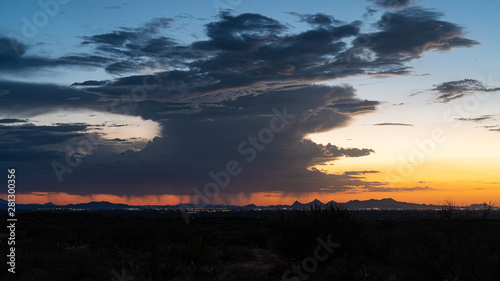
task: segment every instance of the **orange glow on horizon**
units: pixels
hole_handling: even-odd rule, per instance
[[[465,191],[459,189],[443,189],[423,191],[374,192],[354,192],[330,193],[284,194],[280,192],[267,193],[263,192],[250,194],[221,195],[208,202],[211,204],[223,204],[243,206],[250,204],[254,204],[258,206],[281,205],[290,205],[297,200],[302,203],[307,203],[317,199],[324,203],[332,201],[343,203],[353,200],[362,200],[392,198],[397,201],[422,204],[433,204],[438,205],[443,204],[445,200],[451,200],[460,206],[466,206],[472,204],[492,203],[499,205],[498,197],[500,199],[498,188]],[[33,193],[16,194],[16,202],[19,204],[39,204],[52,203],[58,205],[63,205],[85,203],[96,201],[107,201],[113,203],[118,203],[132,205],[174,205],[182,203],[190,203],[191,196],[165,195],[121,196],[105,194],[83,195],[73,195],[65,193],[57,193],[37,192]],[[0,197],[5,200],[7,199],[6,195],[1,195]],[[496,193],[492,193],[495,189]]]

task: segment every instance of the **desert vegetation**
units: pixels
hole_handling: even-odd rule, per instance
[[[197,217],[187,226],[182,218],[147,218],[139,215],[126,217],[113,214],[85,212],[27,212],[18,215],[17,243],[18,260],[17,273],[3,276],[2,280],[66,281],[71,280],[89,281],[98,280],[269,280],[381,280],[498,280],[500,273],[500,221],[490,218],[491,210],[487,207],[480,211],[456,208],[451,204],[438,211],[407,212],[404,219],[390,220],[367,220],[339,205],[315,206],[308,210],[276,211],[273,216],[265,218],[249,217]],[[321,248],[321,260],[312,261],[320,245],[319,241],[329,240],[339,245],[330,253]],[[292,268],[302,268],[302,276],[295,274]],[[2,254],[0,260],[5,266],[7,258]]]

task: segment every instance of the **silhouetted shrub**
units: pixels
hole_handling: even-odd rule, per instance
[[[317,238],[326,239],[329,235],[334,243],[340,243],[342,247],[350,247],[359,236],[359,226],[357,222],[353,217],[350,211],[341,205],[337,204],[329,204],[324,207],[318,205],[312,206],[307,210],[282,211],[278,212],[279,218],[276,222],[277,236],[275,237],[274,244],[277,250],[290,257],[301,259],[312,255],[314,248],[318,245]]]
[[[452,203],[448,203],[442,210],[423,213],[424,218],[418,218],[405,224],[405,232],[402,236],[404,240],[401,256],[407,263],[407,274],[417,280],[483,280],[497,280],[500,273],[500,262],[498,258],[498,251],[492,244],[494,237],[498,236],[498,232],[492,232],[492,225],[495,221],[489,221],[488,217],[491,209],[487,207],[481,211],[456,208]]]

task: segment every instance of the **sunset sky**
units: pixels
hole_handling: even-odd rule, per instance
[[[0,5],[0,168],[16,170],[18,203],[47,203],[64,204],[100,201],[134,204],[220,203],[239,205],[291,204],[296,200],[307,202],[317,199],[323,202],[390,198],[413,203],[439,204],[448,199],[464,205],[500,200],[500,32],[500,1],[414,1],[410,0],[300,1],[221,0],[207,1],[77,1],[61,0],[21,1],[5,0]]]

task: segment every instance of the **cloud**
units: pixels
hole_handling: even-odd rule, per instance
[[[309,14],[303,14],[292,12],[288,13],[299,17],[301,21],[301,22],[305,22],[312,25],[318,25],[322,26],[335,25],[342,24],[342,21],[335,19],[333,16],[324,14],[325,13]]]
[[[81,44],[85,46],[94,46],[97,55],[86,53],[64,56],[57,58],[50,58],[33,55],[25,55],[29,47],[13,38],[0,37],[0,71],[4,70],[15,71],[24,71],[43,68],[63,66],[103,68],[107,69],[111,73],[117,73],[134,71],[157,64],[148,58],[143,58],[149,54],[158,54],[167,46],[174,46],[176,43],[170,39],[162,36],[156,36],[160,31],[168,27],[173,20],[168,18],[155,18],[138,28],[126,28],[108,33],[90,36],[83,36]],[[169,60],[164,57],[164,61]]]
[[[169,64],[173,66],[182,53],[182,49],[176,48],[177,44],[174,39],[162,36],[161,32],[169,27],[175,21],[170,18],[155,18],[140,27],[136,28],[123,28],[107,33],[82,37],[83,41],[80,43],[84,46],[92,46],[98,52],[109,57],[112,63],[108,63],[105,68],[107,72],[115,74],[137,72],[142,69],[147,68],[154,68],[158,65],[162,64],[164,65]]]
[[[414,0],[369,0],[367,1],[373,2],[377,5],[384,8],[392,9],[396,9],[403,8],[408,6],[414,2]]]
[[[60,143],[75,137],[83,136],[83,133],[87,127],[85,124],[61,124],[57,126],[38,126],[31,124],[24,124],[19,126],[4,126],[0,125],[0,131],[2,135],[2,150],[7,150],[24,148],[28,148],[32,146],[39,146]],[[32,141],[36,139],[36,142]]]
[[[484,125],[486,126],[482,126],[480,127],[485,128],[489,130],[487,131],[500,132],[500,125]]]
[[[0,146],[0,162],[15,167],[25,169],[27,176],[37,178],[41,183],[43,175],[42,170],[46,170],[52,159],[64,157],[63,148],[59,150],[48,150],[43,148],[63,143],[83,136],[87,125],[74,124],[70,124],[55,126],[37,126],[29,123],[17,126],[11,125],[10,126],[0,125],[0,133],[1,137]]]
[[[378,124],[373,124],[373,126],[407,126],[412,127],[413,125],[414,124],[402,123],[376,123]]]
[[[370,149],[347,148],[340,148],[334,145],[328,144],[324,147],[325,155],[336,157],[344,156],[347,157],[357,157],[366,156],[370,154],[375,152],[374,150]]]
[[[481,115],[483,116],[472,118],[455,118],[456,120],[463,121],[467,121],[471,122],[480,123],[487,120],[494,120],[493,115]]]
[[[141,27],[137,28],[122,28],[122,30],[109,33],[102,34],[90,36],[81,37],[85,40],[81,43],[84,45],[93,44],[100,46],[124,47],[128,44],[130,49],[133,49],[135,43],[137,43],[136,41],[144,39],[151,39],[150,36],[158,33],[162,29],[167,28],[173,21],[173,19],[165,18],[155,18],[150,21]]]
[[[439,20],[442,14],[432,11],[419,8],[408,8],[386,13],[376,25],[381,31],[362,35],[356,39],[354,48],[365,48],[373,52],[380,57],[405,59],[417,58],[425,52],[432,51],[446,51],[453,48],[464,47],[471,47],[479,44],[479,42],[469,39],[463,37],[464,33],[463,28],[455,24],[445,21]]]
[[[208,40],[196,41],[189,44],[182,44],[164,35],[164,31],[174,27],[175,21],[169,18],[156,18],[136,28],[125,27],[106,33],[82,37],[82,46],[94,48],[93,54],[84,53],[52,59],[38,56],[26,56],[25,52],[28,47],[11,38],[1,38],[0,43],[4,50],[0,54],[1,68],[18,71],[43,67],[67,66],[104,68],[107,72],[115,74],[137,73],[150,69],[172,69],[163,75],[177,76],[182,81],[205,81],[200,90],[216,90],[222,88],[215,81],[231,81],[234,87],[243,87],[251,84],[276,80],[287,81],[321,81],[359,74],[406,74],[409,70],[405,63],[430,50],[447,50],[457,47],[470,47],[479,43],[462,37],[464,29],[450,22],[438,20],[441,14],[419,8],[405,8],[392,13],[386,13],[375,27],[381,31],[365,34],[359,34],[362,22],[343,23],[326,14],[296,14],[302,21],[312,24],[311,29],[298,33],[289,32],[289,26],[269,17],[248,13],[235,16],[227,12],[220,13],[219,20],[206,24],[206,33]],[[365,49],[374,52],[375,57],[365,53]]]
[[[367,112],[375,110],[375,107],[380,104],[378,101],[372,101],[366,100],[362,101],[356,100],[346,100],[341,103],[338,103],[331,106],[332,107],[344,113],[358,113]]]
[[[437,102],[446,103],[456,99],[458,99],[471,94],[482,92],[495,92],[500,91],[500,87],[495,88],[491,88],[485,85],[481,82],[477,80],[471,79],[465,79],[461,80],[444,82],[437,85],[436,84],[434,88],[430,89],[438,94]]]
[[[370,170],[364,170],[362,171],[348,171],[344,172],[344,175],[354,176],[357,175],[363,175],[367,174],[380,173],[380,171]]]
[[[27,46],[16,43],[19,48],[16,52],[8,38],[0,43],[8,47],[0,55],[2,71],[15,71],[64,65],[79,67],[96,67],[121,76],[111,81],[92,80],[72,83],[72,87],[0,81],[0,110],[21,121],[45,113],[85,109],[122,118],[133,116],[162,124],[162,135],[151,140],[141,149],[134,149],[124,137],[113,137],[84,157],[78,167],[68,166],[75,151],[65,149],[66,145],[75,146],[91,129],[89,123],[40,126],[33,124],[14,125],[5,121],[2,131],[6,146],[2,148],[3,161],[22,164],[26,174],[19,179],[26,191],[65,192],[72,194],[158,195],[163,194],[192,195],[194,188],[203,189],[206,184],[214,180],[210,173],[218,174],[226,169],[229,161],[237,161],[242,170],[220,193],[231,194],[274,191],[285,193],[332,192],[372,190],[385,187],[385,183],[369,181],[353,173],[328,174],[312,167],[346,157],[368,157],[376,151],[370,148],[340,147],[334,144],[321,145],[306,138],[310,134],[328,131],[345,126],[357,115],[375,111],[380,101],[357,99],[355,89],[349,85],[325,86],[317,83],[361,74],[376,75],[401,75],[410,72],[407,62],[430,50],[446,50],[457,47],[472,46],[477,43],[462,37],[463,29],[453,24],[438,20],[439,14],[420,9],[404,9],[391,13],[392,21],[385,25],[379,22],[376,32],[365,34],[371,43],[361,48],[359,43],[361,22],[343,23],[326,14],[298,15],[310,28],[297,31],[273,18],[251,13],[236,15],[225,12],[205,26],[206,38],[183,44],[163,32],[176,22],[165,18],[154,19],[136,28],[121,28],[100,34],[82,37],[81,47],[90,48],[95,56],[87,58],[87,53],[78,53],[53,59],[26,55]],[[54,161],[70,167],[64,173],[64,182],[58,182],[52,165]],[[294,115],[285,123],[276,123],[276,111],[285,116]],[[270,125],[284,125],[283,129],[270,135]],[[119,129],[121,122],[106,123],[107,129]],[[25,155],[31,155],[29,164],[22,161]],[[106,145],[120,146],[121,150],[109,149]],[[436,25],[442,26],[443,30],[427,29]],[[415,38],[406,34],[414,31]]]
[[[29,117],[56,110],[63,108],[71,108],[75,109],[82,108],[87,108],[100,109],[108,103],[99,101],[100,97],[99,95],[71,88],[48,84],[41,84],[1,81],[0,79],[0,91],[6,93],[0,96],[0,108],[2,113],[11,115],[22,114],[28,118]]]
[[[385,187],[378,187],[368,188],[368,190],[366,191],[373,192],[407,192],[420,191],[424,191],[435,190],[435,188],[427,186],[415,186],[413,187],[393,187],[389,188]]]
[[[297,33],[290,32],[289,26],[269,17],[248,13],[235,16],[227,12],[220,13],[219,20],[206,24],[207,39],[182,45],[173,38],[165,37],[162,32],[176,23],[173,19],[156,18],[138,28],[122,28],[106,33],[82,37],[82,45],[94,48],[94,56],[79,54],[48,60],[37,57],[25,58],[25,63],[16,63],[14,68],[29,65],[43,67],[66,65],[102,67],[109,73],[118,74],[136,73],[149,70],[159,70],[154,74],[162,79],[161,96],[181,96],[185,99],[189,96],[203,95],[247,87],[260,83],[304,83],[321,81],[361,74],[407,74],[410,69],[405,63],[426,51],[438,49],[442,50],[463,46],[472,46],[478,43],[461,37],[463,29],[451,23],[436,19],[441,15],[426,10],[410,8],[391,13],[389,23],[380,21],[377,27],[382,31],[359,35],[362,22],[342,23],[336,21],[333,16],[324,14],[298,15],[301,19],[312,24],[312,29]],[[123,92],[124,87],[142,84],[147,75],[132,75],[123,77],[98,90],[102,95]],[[418,29],[421,35],[405,39],[411,28]],[[96,86],[94,81],[76,82],[75,86]],[[434,30],[430,32],[425,28],[432,25],[445,26],[444,30]],[[368,56],[362,49],[370,49],[375,52],[375,57]],[[369,45],[360,45],[360,38],[369,38]],[[162,73],[160,69],[170,69]]]
[[[28,122],[28,120],[16,119],[11,118],[7,118],[5,119],[0,119],[0,124],[18,123],[23,123]]]
[[[66,156],[45,158],[46,166],[36,164],[38,172],[24,178],[22,182],[34,191],[69,192],[73,194],[88,194],[102,192],[102,186],[106,186],[106,193],[113,194],[192,194],[192,187],[202,188],[210,180],[209,171],[216,173],[225,169],[226,163],[231,160],[238,161],[245,171],[231,179],[231,184],[223,193],[234,194],[244,192],[273,191],[302,193],[307,192],[336,192],[349,189],[353,186],[371,183],[345,175],[331,175],[315,170],[308,170],[311,166],[345,157],[366,157],[375,151],[367,148],[344,148],[329,144],[324,146],[303,138],[311,133],[326,131],[343,126],[353,117],[344,105],[342,112],[329,105],[349,100],[353,107],[357,107],[354,88],[348,86],[336,87],[310,85],[292,89],[284,88],[266,90],[258,95],[246,96],[224,101],[217,107],[203,107],[198,113],[173,115],[162,121],[165,134],[162,138],[156,138],[140,151],[124,151],[120,153],[99,149],[84,158],[81,165],[70,173],[64,174],[64,182],[58,183],[50,164],[53,160],[65,164]],[[269,128],[274,109],[294,116],[284,131],[273,135],[271,142],[253,150],[249,137],[258,137],[262,128]],[[138,102],[137,112],[150,111],[148,102]],[[139,174],[148,174],[147,188],[141,187],[144,180]],[[160,120],[165,116],[152,114],[151,119]],[[40,181],[39,174],[54,175]],[[237,152],[240,145],[244,153]],[[41,145],[34,141],[32,145]],[[248,161],[255,154],[255,159]],[[68,141],[62,138],[60,142]]]
[[[71,85],[71,87],[76,87],[80,86],[81,87],[98,86],[103,86],[111,82],[108,80],[99,81],[93,80],[89,80],[81,83],[76,82]]]
[[[109,58],[100,56],[90,55],[79,55],[65,56],[55,59],[30,55],[26,55],[27,48],[29,47],[13,38],[0,37],[0,72],[16,72],[36,69],[46,67],[70,66],[89,67],[99,67],[111,61]]]

